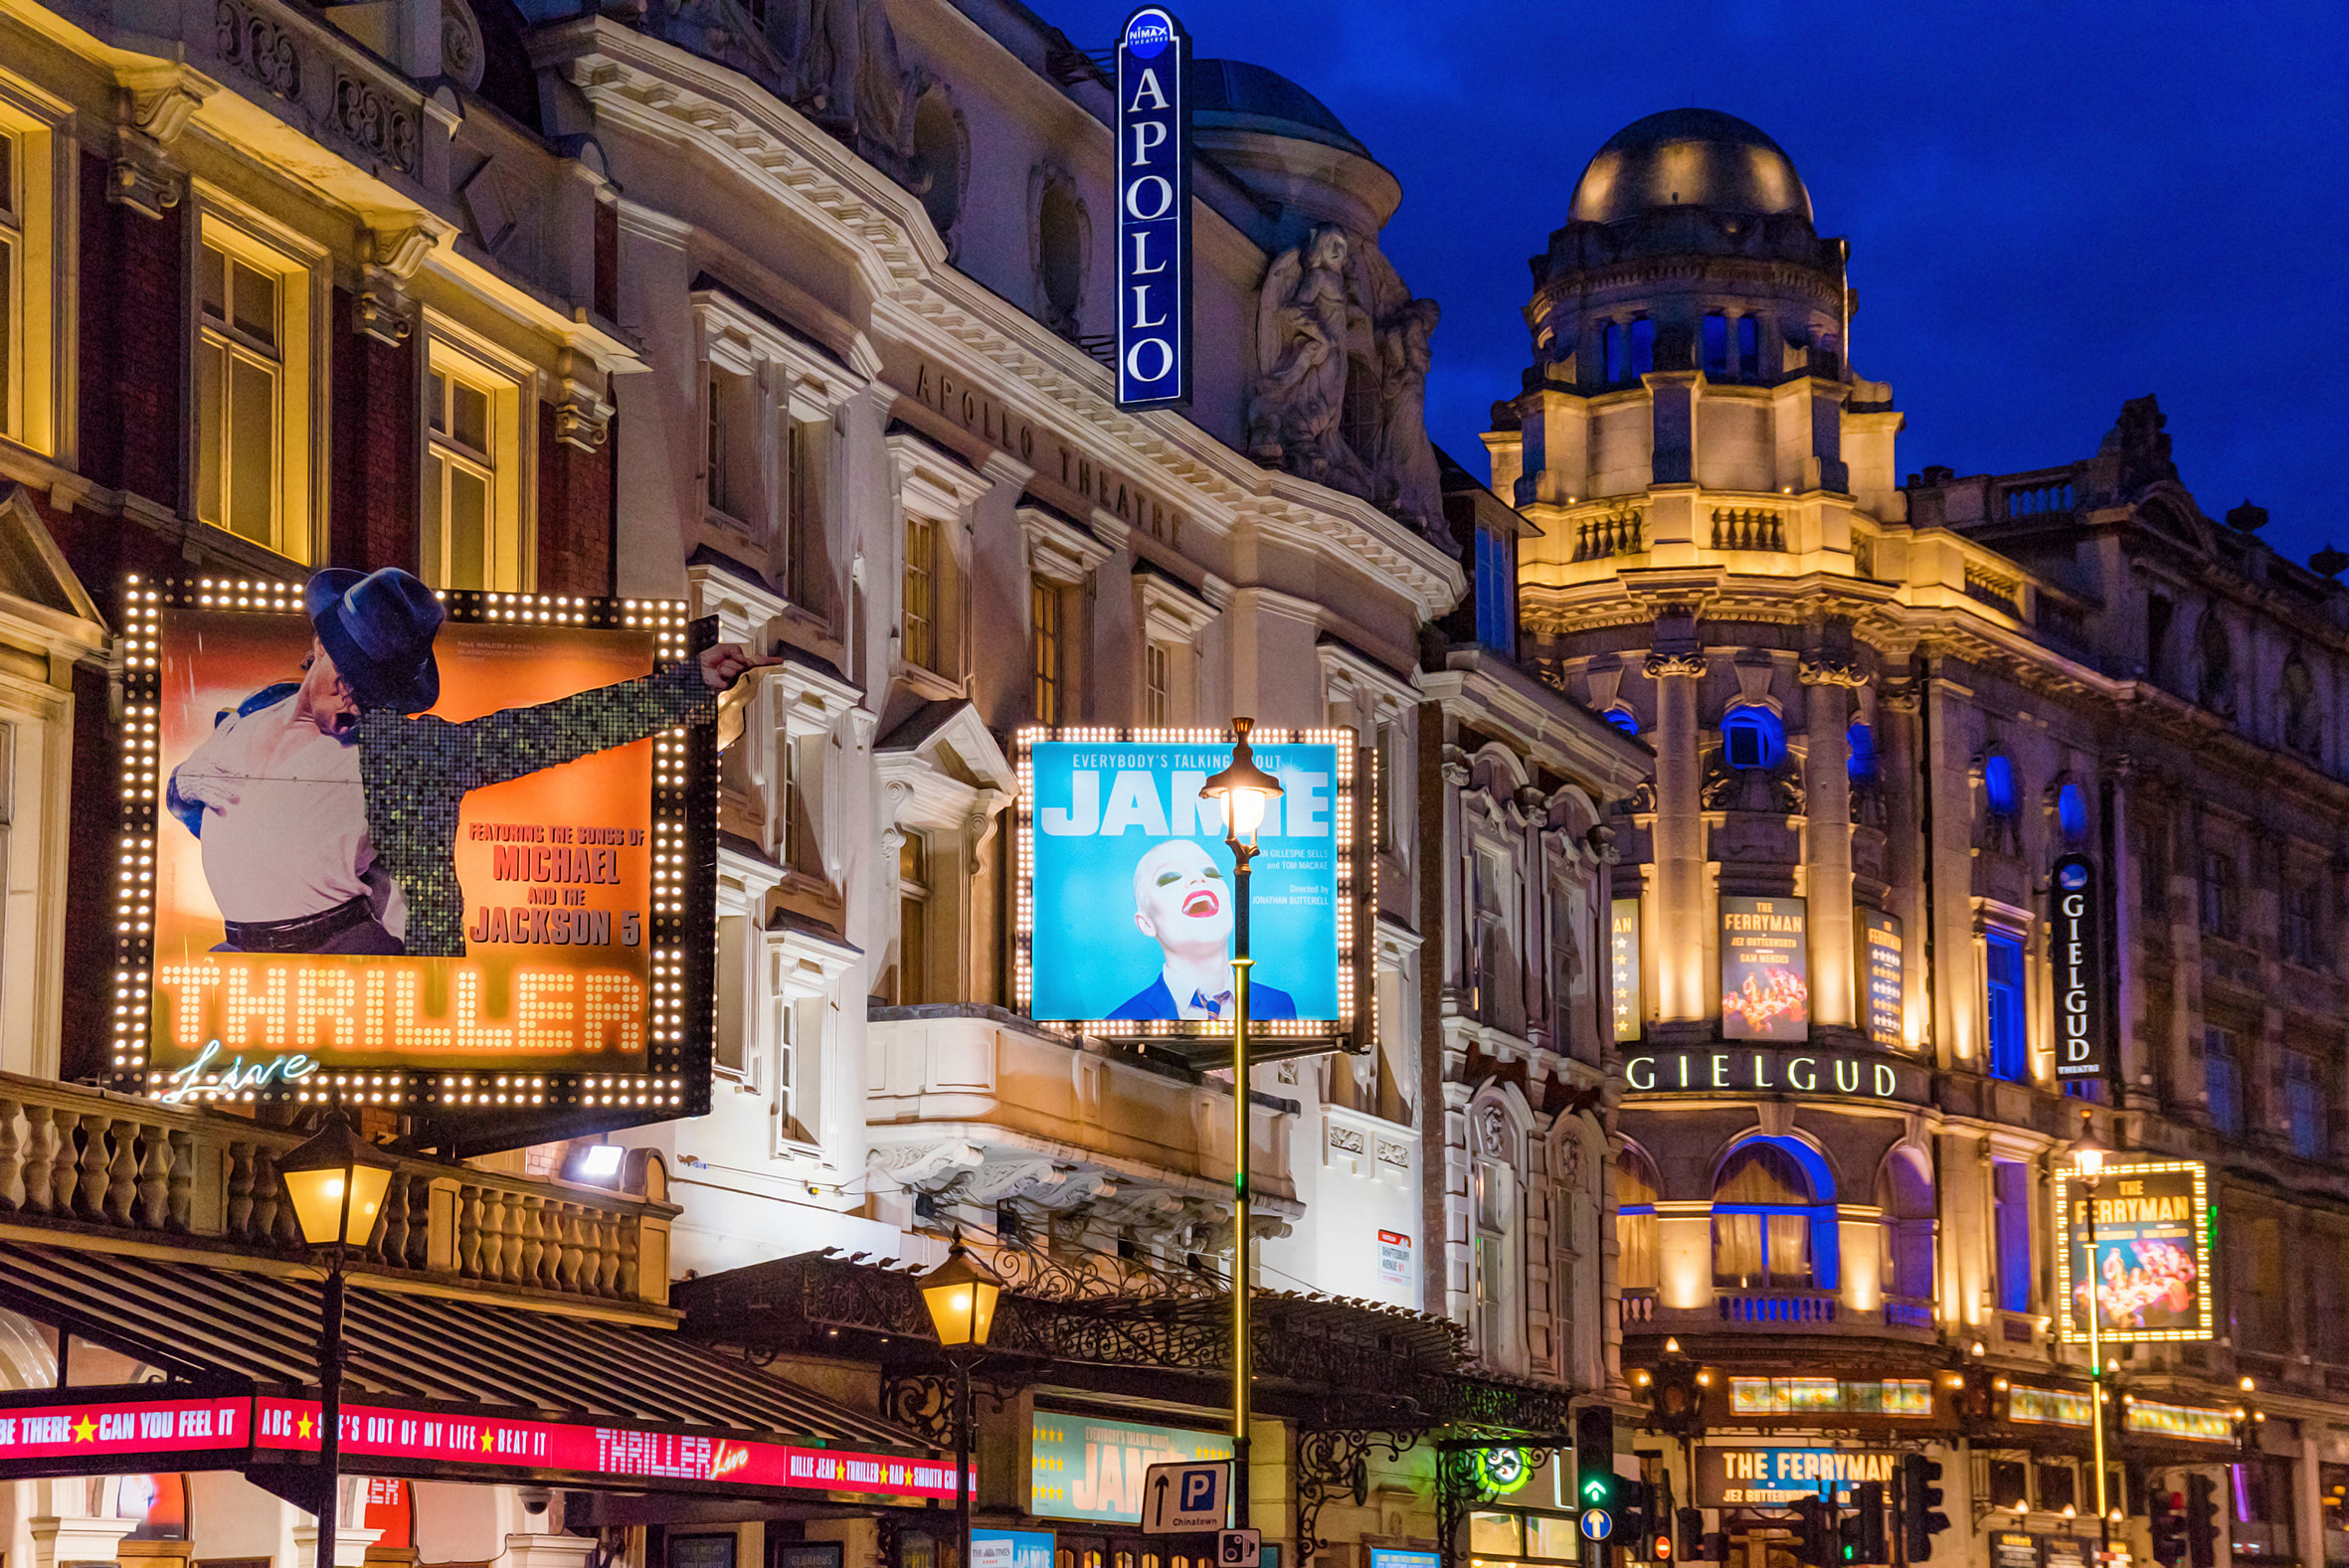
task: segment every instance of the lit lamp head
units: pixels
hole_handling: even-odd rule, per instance
[[[359,1135],[347,1120],[333,1115],[316,1132],[277,1161],[277,1168],[305,1243],[313,1247],[366,1245],[374,1234],[396,1163]]]
[[[1000,1278],[969,1254],[959,1237],[953,1242],[947,1259],[921,1281],[921,1292],[941,1347],[969,1347],[985,1349],[1002,1283]]]
[[[1243,834],[1253,838],[1265,815],[1270,801],[1284,792],[1279,781],[1256,766],[1248,737],[1254,722],[1249,718],[1235,718],[1232,725],[1237,737],[1229,766],[1207,779],[1200,788],[1200,796],[1217,800],[1223,807],[1228,837],[1236,838]]]

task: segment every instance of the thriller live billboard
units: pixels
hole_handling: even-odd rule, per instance
[[[467,1145],[699,1113],[707,1106],[714,933],[714,695],[689,656],[705,640],[677,603],[429,591],[404,575],[322,572],[305,585],[234,581],[126,582],[123,800],[112,1076],[116,1087],[176,1102],[276,1101],[378,1105],[466,1132]]]

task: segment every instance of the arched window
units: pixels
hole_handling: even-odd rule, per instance
[[[2088,830],[2088,820],[2084,792],[2077,783],[2067,782],[2059,787],[2056,804],[2059,829],[2068,844],[2078,845],[2085,841]]]
[[[1737,322],[1737,342],[1738,372],[1742,377],[1753,378],[1761,375],[1758,324],[1753,316],[1740,316]]]
[[[1912,1150],[1897,1149],[1887,1157],[1878,1175],[1876,1201],[1884,1215],[1885,1247],[1884,1294],[1915,1301],[1929,1301],[1934,1295],[1935,1258],[1934,1243],[1935,1202],[1931,1175],[1922,1158]]]
[[[1774,711],[1757,705],[1739,705],[1724,713],[1720,726],[1726,763],[1730,768],[1767,770],[1776,767],[1783,757],[1785,744],[1783,723]]]
[[[944,87],[935,87],[921,96],[915,108],[913,166],[917,175],[928,180],[920,199],[934,226],[953,251],[968,171],[968,139],[963,117]]]
[[[1849,727],[1847,733],[1847,769],[1850,781],[1855,786],[1877,784],[1881,770],[1881,762],[1871,728],[1867,723],[1855,721]]]
[[[1628,706],[1618,704],[1604,711],[1603,717],[1610,725],[1627,735],[1637,737],[1641,732],[1640,720]]]
[[[1992,816],[2011,819],[2017,814],[2019,795],[2014,765],[2011,759],[2002,753],[1995,753],[1986,759],[1984,767],[1984,784],[1986,804]]]
[[[1644,317],[1632,321],[1630,331],[1630,373],[1634,378],[1654,371],[1654,351],[1656,335],[1656,322]]]
[[[1622,1290],[1653,1290],[1661,1283],[1658,1250],[1659,1237],[1656,1204],[1660,1195],[1660,1182],[1653,1161],[1638,1145],[1627,1142],[1616,1156],[1616,1193],[1618,1209],[1619,1283]]]
[[[1732,1149],[1716,1176],[1713,1195],[1714,1272],[1717,1289],[1834,1289],[1837,1255],[1832,1181],[1818,1152],[1791,1138],[1754,1137]]]
[[[1624,323],[1609,320],[1602,330],[1602,356],[1605,382],[1610,385],[1628,380],[1630,375],[1629,346],[1628,330]]]

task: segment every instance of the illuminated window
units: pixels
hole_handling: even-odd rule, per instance
[[[1873,785],[1881,779],[1881,761],[1871,727],[1864,722],[1854,722],[1847,729],[1847,771],[1850,782],[1856,785]]]
[[[2021,938],[2006,932],[1992,931],[1985,933],[1986,1020],[1990,1074],[1994,1077],[2019,1082],[2028,1078],[2028,1054],[2024,949]]]
[[[1605,380],[1610,386],[1628,380],[1630,376],[1628,329],[1624,323],[1610,321],[1605,324],[1602,333],[1602,352]]]
[[[56,332],[60,257],[71,252],[56,243],[61,182],[56,178],[58,104],[19,89],[0,77],[0,438],[52,455],[59,449],[60,361]]]
[[[1758,323],[1753,316],[1738,317],[1736,328],[1738,365],[1739,374],[1748,378],[1758,378],[1761,373]]]
[[[1741,705],[1730,709],[1723,715],[1720,726],[1726,763],[1731,768],[1743,770],[1766,770],[1776,767],[1784,755],[1784,728],[1779,716],[1770,709],[1755,705]]]
[[[2001,1310],[2021,1312],[2030,1309],[2033,1261],[2031,1241],[2031,1175],[2029,1166],[2020,1159],[1993,1158],[1992,1171],[1994,1266],[1996,1271],[1996,1299]]]
[[[1984,761],[1984,788],[1987,807],[1993,817],[2012,819],[2018,812],[2019,793],[2013,761],[2003,754],[1993,754]]]
[[[928,518],[910,514],[906,518],[903,578],[903,656],[906,662],[930,670],[938,669],[937,607],[937,545],[935,525]]]
[[[705,503],[711,511],[734,516],[734,497],[727,472],[735,441],[728,428],[729,383],[737,379],[713,368],[707,374],[705,386],[704,450]]]
[[[714,970],[716,995],[713,1064],[717,1071],[740,1078],[746,1074],[749,1054],[747,1037],[747,1005],[751,974],[748,953],[750,921],[743,915],[721,915],[717,922],[717,950]]]
[[[2068,844],[2078,845],[2085,841],[2088,830],[2088,820],[2084,792],[2078,784],[2067,782],[2058,790],[2057,811],[2059,829]]]
[[[1475,613],[1477,642],[1507,657],[1514,657],[1516,642],[1513,541],[1494,530],[1478,528],[1475,538]]]
[[[898,1005],[912,1005],[927,999],[926,983],[929,959],[930,887],[928,877],[928,847],[924,834],[907,830],[898,848],[898,867],[900,916],[896,999]]]
[[[1173,649],[1163,641],[1145,642],[1143,651],[1144,723],[1149,726],[1161,727],[1173,724],[1172,675]]]
[[[1602,716],[1608,724],[1625,734],[1637,738],[1641,732],[1640,722],[1636,714],[1627,706],[1618,704],[1606,710]]]
[[[1060,587],[1039,576],[1031,578],[1031,693],[1035,722],[1048,726],[1064,723],[1065,690],[1065,647],[1063,631],[1064,596]]]
[[[1619,1258],[1619,1283],[1622,1290],[1654,1290],[1660,1283],[1658,1248],[1659,1234],[1656,1206],[1660,1190],[1656,1169],[1644,1152],[1628,1142],[1616,1157]]]
[[[17,437],[22,427],[17,412],[25,373],[19,345],[23,335],[23,279],[28,259],[23,187],[24,138],[0,128],[0,435]]]
[[[1643,317],[1632,322],[1630,328],[1630,374],[1634,377],[1643,376],[1654,371],[1654,350],[1657,326],[1653,320]]]
[[[1713,376],[1726,376],[1732,372],[1730,353],[1730,326],[1728,318],[1722,313],[1713,311],[1703,318],[1703,355],[1705,372]]]
[[[200,248],[198,266],[199,330],[198,349],[197,512],[200,519],[275,551],[282,537],[279,470],[285,439],[286,367],[284,349],[283,297],[286,266],[206,241]]]
[[[1811,1288],[1815,1275],[1812,1256],[1812,1212],[1816,1201],[1808,1178],[1794,1156],[1771,1140],[1755,1138],[1737,1147],[1719,1169],[1713,1195],[1714,1283],[1722,1289]]]

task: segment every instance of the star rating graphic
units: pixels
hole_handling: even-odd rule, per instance
[[[96,1432],[96,1424],[86,1413],[78,1423],[71,1428],[76,1442],[90,1441]]]
[[[483,1452],[489,1452],[493,1445],[492,1433],[487,1429],[483,1429],[481,1436],[480,1445]]]
[[[311,1419],[306,1414],[297,1417],[296,1427],[298,1436],[302,1439],[307,1440],[313,1435],[314,1425]]]

